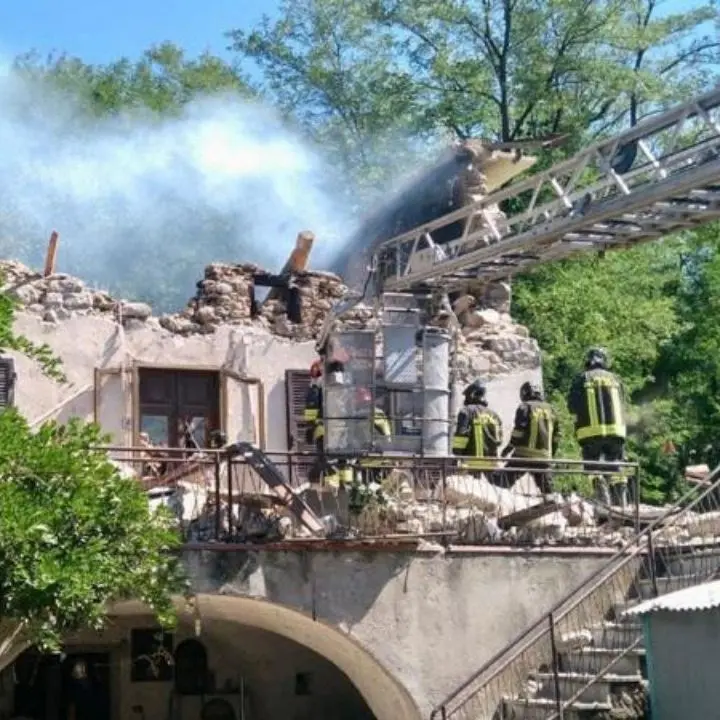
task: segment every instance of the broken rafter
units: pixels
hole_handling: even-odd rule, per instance
[[[44,277],[49,277],[55,273],[56,260],[59,235],[57,231],[52,231],[49,239],[44,269]]]
[[[294,249],[292,250],[278,277],[288,278],[306,270],[310,254],[315,238],[314,234],[309,231],[301,231],[297,236]],[[266,298],[260,305],[261,307],[270,300],[278,300],[281,296],[281,289],[277,287],[272,287]]]

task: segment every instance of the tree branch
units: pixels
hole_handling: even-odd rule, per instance
[[[659,70],[659,74],[665,74],[694,55],[709,49],[720,48],[720,42],[708,42],[691,48],[680,55],[667,65]]]

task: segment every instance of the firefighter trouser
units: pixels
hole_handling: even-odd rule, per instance
[[[583,460],[588,461],[605,461],[603,465],[596,466],[586,465],[584,470],[594,475],[593,480],[596,498],[604,504],[625,507],[628,502],[627,479],[620,467],[614,463],[624,461],[625,438],[616,437],[600,437],[587,439],[580,442]]]
[[[504,473],[498,473],[498,476],[502,478],[501,482],[501,486],[511,490],[518,478],[527,472],[532,476],[540,491],[544,494],[548,494],[553,491],[551,467],[550,463],[539,462],[533,458],[514,457],[507,459]],[[514,470],[514,468],[524,468],[522,469]]]
[[[348,485],[352,482],[354,473],[352,467],[348,466],[344,460],[333,460],[327,457],[324,451],[324,446],[323,437],[319,436],[315,441],[317,453],[316,461],[311,473],[311,482],[318,482],[322,480],[325,485],[334,488],[338,488],[341,484]]]

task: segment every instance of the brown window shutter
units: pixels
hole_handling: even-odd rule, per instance
[[[294,452],[306,452],[315,450],[314,446],[308,443],[306,437],[308,424],[304,419],[304,413],[306,397],[311,381],[310,372],[306,370],[286,370],[286,390],[288,445]]]
[[[14,404],[14,389],[16,377],[14,366],[14,359],[7,357],[0,357],[0,407],[12,407]]]

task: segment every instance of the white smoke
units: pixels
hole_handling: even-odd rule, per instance
[[[142,295],[165,308],[182,304],[192,295],[203,266],[211,261],[254,262],[270,270],[279,270],[300,230],[311,229],[317,238],[311,261],[317,267],[334,253],[340,234],[347,235],[349,219],[327,190],[333,182],[320,157],[289,131],[269,108],[228,95],[196,99],[176,117],[164,118],[140,111],[109,117],[94,117],[79,99],[50,88],[45,81],[27,79],[0,66],[0,256],[10,256],[37,266],[42,262],[48,236],[54,228],[61,234],[57,268],[118,292]]]

